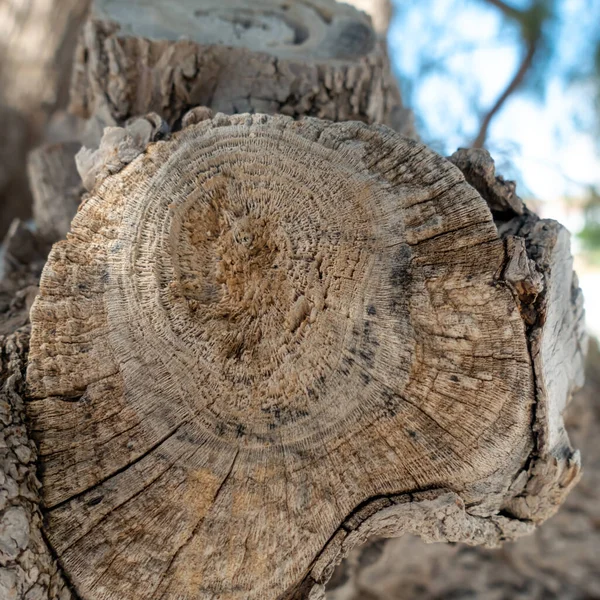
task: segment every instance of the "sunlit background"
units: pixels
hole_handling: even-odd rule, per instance
[[[559,220],[571,230],[577,272],[586,300],[586,318],[589,330],[600,336],[600,173],[600,140],[598,92],[600,88],[600,0],[594,0],[456,0],[396,0],[388,38],[391,60],[402,87],[404,100],[415,112],[417,129],[423,140],[445,155],[476,142],[488,114],[489,124],[483,145],[491,151],[500,173],[518,181],[518,193],[542,216]]]

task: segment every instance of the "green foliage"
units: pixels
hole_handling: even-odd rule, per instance
[[[585,225],[578,235],[580,240],[589,260],[595,264],[600,264],[600,193],[594,188],[590,188],[589,195],[584,208]]]

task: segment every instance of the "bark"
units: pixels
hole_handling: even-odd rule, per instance
[[[42,529],[42,515],[40,509],[40,483],[37,477],[37,449],[26,428],[25,407],[25,373],[30,333],[28,313],[36,294],[40,271],[44,261],[43,250],[32,243],[32,234],[17,221],[4,244],[2,278],[0,285],[0,597],[4,600],[69,600],[71,596],[59,572],[53,555],[45,541]]]
[[[227,114],[250,112],[291,115],[296,118],[307,115],[339,121],[356,120],[389,124],[405,134],[415,136],[410,115],[402,106],[398,89],[390,72],[384,42],[377,40],[367,16],[345,5],[326,0],[310,2],[282,3],[269,0],[253,3],[251,8],[240,9],[240,1],[203,0],[199,5],[179,0],[177,13],[159,1],[153,3],[152,17],[141,17],[135,9],[123,8],[109,0],[103,0],[94,4],[94,18],[87,23],[78,49],[71,93],[71,110],[86,119],[94,115],[109,125],[122,124],[130,117],[156,112],[173,127],[190,107],[202,105]]]

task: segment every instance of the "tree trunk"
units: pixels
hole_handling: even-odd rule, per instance
[[[28,190],[25,166],[27,152],[44,137],[44,129],[52,110],[66,106],[73,53],[77,39],[78,27],[83,21],[89,4],[88,0],[0,0],[0,128],[3,133],[3,139],[0,145],[0,236],[4,236],[14,218],[27,218],[31,216],[31,197]]]
[[[40,234],[16,223],[4,245],[3,377],[6,418],[1,419],[0,499],[0,581],[10,598],[164,598],[280,599],[323,598],[327,581],[344,556],[373,536],[420,535],[424,540],[493,545],[529,532],[556,510],[579,477],[579,460],[564,430],[561,413],[573,390],[582,383],[582,300],[573,275],[566,231],[558,223],[540,220],[523,206],[511,183],[496,177],[492,159],[483,151],[462,151],[447,159],[375,122],[404,114],[384,56],[362,15],[324,0],[280,6],[266,0],[242,11],[239,2],[212,2],[190,14],[186,0],[170,5],[170,13],[132,13],[128,6],[102,0],[82,35],[72,90],[72,107],[91,120],[125,126],[106,129],[98,148],[78,153],[77,164],[87,190],[68,237],[51,250],[33,308],[30,356],[27,312],[46,253],[44,243],[62,235],[80,189],[71,161],[74,145],[43,148],[29,160]],[[35,470],[36,459],[42,482],[45,544],[41,533]],[[247,110],[285,115],[211,115],[210,106],[233,113]],[[22,399],[38,449],[24,437]],[[52,565],[56,555],[73,593]],[[330,594],[341,594],[339,569]]]
[[[306,115],[338,121],[349,120],[385,123],[408,135],[415,135],[408,113],[402,106],[397,87],[390,73],[384,42],[377,40],[367,17],[349,6],[326,0],[306,2],[279,2],[275,0],[261,0],[250,4],[234,0],[204,0],[199,3],[179,2],[177,11],[159,0],[148,3],[147,16],[108,0],[95,3],[94,18],[86,24],[77,56],[71,95],[71,111],[82,117],[98,116],[105,124],[121,124],[131,117],[155,111],[174,126],[191,106],[203,105],[228,114],[250,112],[290,115],[296,118]]]

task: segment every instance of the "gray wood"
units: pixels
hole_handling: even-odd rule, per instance
[[[365,14],[331,0],[292,2],[261,0],[250,4],[232,0],[177,1],[166,4],[158,0],[140,0],[126,4],[109,0],[97,0],[94,4],[94,18],[86,24],[76,57],[71,96],[71,110],[85,118],[95,115],[108,125],[121,124],[130,117],[155,111],[173,126],[189,108],[200,105],[229,114],[249,112],[290,115],[296,117],[307,115],[339,121],[352,120],[386,123],[410,135],[415,135],[411,119],[402,105],[397,86],[390,72],[384,41],[377,39]]]

